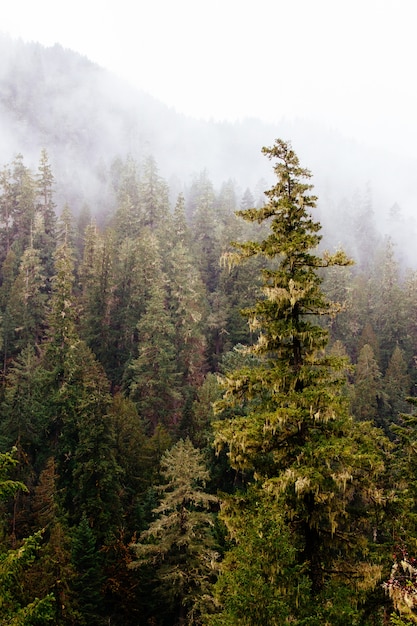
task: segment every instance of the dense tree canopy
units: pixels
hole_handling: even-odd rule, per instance
[[[102,624],[172,626],[190,624],[259,626],[280,624],[384,626],[393,610],[393,623],[412,619],[389,582],[393,556],[406,548],[412,565],[416,546],[415,416],[408,413],[417,378],[414,364],[417,341],[415,274],[399,272],[393,245],[374,238],[371,201],[357,201],[355,228],[372,237],[372,251],[365,236],[357,237],[362,262],[354,267],[342,251],[325,251],[309,174],[287,141],[278,140],[263,153],[274,162],[275,185],[266,192],[264,183],[242,191],[230,178],[217,190],[206,169],[188,187],[164,181],[154,157],[116,159],[103,181],[103,206],[85,207],[75,220],[69,205],[56,206],[56,181],[45,149],[34,174],[20,154],[0,172],[0,446],[1,464],[0,614],[11,623]]]

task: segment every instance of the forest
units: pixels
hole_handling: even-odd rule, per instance
[[[172,193],[153,157],[114,159],[109,172],[113,201],[104,214],[85,207],[75,215],[69,205],[56,206],[56,179],[46,149],[41,151],[37,168],[29,168],[20,153],[0,171],[0,300],[1,324],[0,459],[1,529],[0,566],[0,623],[20,625],[235,625],[372,626],[417,624],[416,439],[417,272],[400,267],[392,240],[378,235],[369,205],[353,223],[357,255],[353,259],[323,236],[310,171],[302,166],[290,142],[277,139],[272,147],[263,149],[276,181],[270,189],[238,191],[230,179],[217,190],[205,170],[171,203]]]

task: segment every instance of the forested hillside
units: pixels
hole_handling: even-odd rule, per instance
[[[41,148],[46,148],[56,177],[55,193],[59,212],[66,202],[77,216],[86,203],[99,220],[111,210],[115,201],[113,188],[114,170],[130,156],[140,164],[145,157],[153,156],[170,188],[170,201],[173,205],[179,192],[187,193],[203,170],[218,190],[225,181],[233,181],[239,196],[249,187],[256,198],[273,183],[270,169],[259,148],[271,142],[271,137],[289,137],[314,172],[320,219],[330,246],[343,245],[355,258],[364,253],[357,246],[359,223],[366,213],[370,224],[380,236],[391,235],[403,265],[417,267],[417,262],[413,242],[416,236],[414,178],[417,160],[401,154],[391,154],[354,141],[327,126],[322,126],[307,119],[283,119],[277,124],[267,124],[255,119],[246,119],[232,123],[197,120],[182,115],[146,94],[133,88],[102,68],[76,53],[58,45],[46,48],[37,43],[24,43],[0,34],[0,163],[6,163],[19,153],[23,154],[28,167],[36,168]],[[138,67],[146,63],[146,59],[137,59]]]
[[[183,624],[224,625],[375,626],[417,624],[416,581],[416,439],[417,273],[398,257],[398,246],[378,228],[371,195],[362,194],[330,223],[310,176],[287,141],[278,140],[261,155],[271,183],[238,185],[223,162],[224,181],[215,182],[204,168],[186,181],[165,178],[157,158],[137,135],[138,156],[121,144],[115,153],[108,136],[93,150],[100,133],[89,126],[85,136],[72,135],[74,111],[60,104],[62,136],[50,144],[54,123],[38,101],[56,82],[45,59],[62,59],[99,77],[101,71],[84,59],[56,50],[47,53],[34,45],[35,57],[47,76],[41,85],[27,78],[15,83],[33,90],[30,98],[10,89],[16,77],[2,70],[2,102],[11,148],[20,152],[5,159],[0,174],[0,482],[2,533],[0,544],[0,624],[136,625],[175,626]],[[405,218],[394,205],[390,217],[400,240]],[[26,134],[30,105],[40,135]],[[95,176],[93,194],[79,181]],[[98,177],[95,156],[102,152],[104,165]],[[344,233],[347,251],[339,249],[339,231]],[[168,144],[165,163],[176,159]],[[45,139],[34,164],[33,151]]]

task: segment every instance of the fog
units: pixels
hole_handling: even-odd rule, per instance
[[[129,155],[140,163],[147,153],[155,157],[161,174],[170,185],[173,202],[176,193],[187,190],[202,170],[206,170],[217,190],[229,179],[233,180],[239,197],[248,188],[254,192],[262,179],[268,187],[273,181],[272,165],[261,153],[262,146],[271,145],[277,136],[291,141],[303,165],[311,170],[316,193],[319,197],[318,213],[330,245],[346,244],[346,229],[365,204],[372,213],[378,233],[393,236],[400,257],[405,264],[417,267],[417,256],[413,244],[416,233],[414,221],[416,194],[414,183],[417,159],[397,152],[393,147],[370,146],[367,141],[361,142],[336,129],[332,124],[305,117],[285,117],[275,123],[249,118],[232,122],[220,122],[197,119],[180,113],[81,55],[57,45],[46,47],[36,43],[25,43],[3,35],[0,39],[0,129],[2,140],[0,147],[0,164],[10,163],[17,153],[22,153],[28,166],[36,167],[42,146],[47,148],[56,176],[58,205],[68,202],[76,214],[87,203],[96,214],[105,212],[113,200],[109,171],[116,157],[124,160]]]

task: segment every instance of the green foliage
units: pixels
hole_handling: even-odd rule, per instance
[[[88,626],[90,625],[96,625],[104,623],[101,617],[102,601],[101,587],[102,583],[100,556],[97,550],[94,534],[88,522],[87,518],[84,514],[74,533],[72,544],[72,563],[76,574],[73,584],[73,589],[80,614],[79,624]]]
[[[399,413],[405,413],[409,408],[406,398],[410,395],[411,379],[407,369],[404,353],[398,346],[396,346],[388,364],[384,379],[384,388],[389,408],[389,418],[390,422],[398,423]]]
[[[383,389],[382,376],[375,358],[373,350],[369,344],[365,344],[360,352],[355,372],[354,385],[354,397],[352,403],[352,409],[353,413],[358,420],[370,421],[382,427],[382,424],[379,418],[379,407],[383,405],[385,400],[385,395]]]
[[[158,581],[159,592],[164,599],[171,616],[171,623],[181,623],[198,624],[211,583],[215,575],[217,557],[212,530],[213,524],[213,515],[210,511],[217,501],[215,497],[205,492],[204,487],[209,478],[202,454],[188,439],[181,440],[161,457],[161,474],[167,483],[158,487],[162,496],[160,504],[154,509],[155,519],[146,531],[141,533],[139,542],[133,545],[137,560],[132,563],[133,568],[152,564]]]
[[[180,378],[175,357],[175,330],[166,301],[166,294],[164,282],[160,279],[150,290],[150,296],[145,313],[137,324],[139,342],[137,358],[133,360],[129,368],[129,375],[131,379],[129,386],[130,397],[137,402],[139,414],[155,428],[158,423],[170,426],[178,421],[181,412],[182,396],[179,390]]]
[[[0,292],[2,383],[0,390],[0,450],[17,449],[0,458],[0,495],[2,499],[2,563],[8,564],[9,548],[45,529],[29,567],[23,557],[11,579],[8,623],[111,623],[129,626],[147,622],[165,626],[175,623],[336,625],[381,626],[383,593],[378,581],[389,564],[393,536],[416,546],[415,415],[408,415],[407,396],[415,384],[416,322],[416,276],[411,273],[403,283],[390,241],[375,254],[377,240],[369,197],[355,200],[357,242],[363,270],[351,269],[345,254],[318,253],[322,242],[307,170],[301,168],[290,145],[280,141],[263,152],[276,161],[277,184],[268,192],[246,190],[240,203],[235,183],[228,179],[217,192],[205,171],[178,200],[172,215],[169,209],[169,190],[151,156],[138,168],[133,158],[115,161],[110,173],[100,164],[100,180],[109,180],[96,222],[86,210],[79,216],[77,233],[67,206],[56,224],[53,177],[46,150],[34,175],[24,164],[21,154],[0,172]],[[222,522],[216,517],[217,505],[210,492],[222,490]],[[381,425],[394,441],[392,448],[367,420]],[[213,587],[219,565],[216,552],[224,553],[219,582]],[[83,206],[82,180],[73,207]],[[405,613],[392,616],[393,623],[406,623]],[[358,423],[349,415],[349,397]],[[348,360],[357,365],[355,378]],[[327,347],[329,328],[333,349]],[[188,439],[170,447],[180,436]],[[134,541],[136,557],[128,546]]]
[[[84,236],[83,257],[79,271],[79,279],[81,287],[80,302],[82,313],[80,321],[80,335],[105,367],[108,367],[110,334],[109,323],[109,314],[111,306],[111,296],[114,285],[113,267],[115,260],[115,253],[113,235],[100,235],[96,223],[92,222],[85,227]]]
[[[11,480],[9,477],[12,469],[18,462],[15,456],[17,449],[13,448],[10,452],[0,453],[0,498],[4,499],[14,495],[17,491],[22,490],[26,491],[27,489],[24,484],[19,481]]]
[[[28,593],[23,584],[25,572],[35,561],[42,542],[43,531],[39,531],[23,540],[21,547],[6,551],[0,551],[0,624],[12,624],[18,626],[35,626],[47,623],[53,620],[54,614],[54,598],[52,594],[48,594],[41,598],[28,599]],[[8,476],[12,468],[17,463],[14,457],[15,449],[10,452],[0,454],[0,497],[3,499],[15,494],[17,490],[26,490],[25,486],[17,481],[10,480]]]
[[[246,209],[238,213],[247,221],[268,222],[270,230],[265,239],[234,244],[237,252],[227,254],[231,265],[255,256],[265,257],[267,262],[262,272],[262,295],[246,313],[251,328],[259,333],[256,344],[247,349],[260,360],[227,373],[223,376],[224,396],[217,406],[220,419],[215,425],[215,440],[218,450],[226,447],[232,467],[254,477],[259,487],[276,496],[282,504],[284,520],[291,535],[298,561],[310,582],[312,605],[316,614],[327,589],[346,588],[347,580],[356,590],[356,598],[345,595],[348,610],[354,609],[359,598],[365,599],[364,591],[374,588],[381,574],[380,565],[368,563],[372,541],[369,502],[381,502],[376,486],[384,473],[383,438],[367,424],[355,424],[348,412],[344,374],[348,363],[336,355],[325,354],[328,332],[316,322],[320,316],[335,314],[339,307],[326,299],[320,287],[321,280],[318,270],[333,266],[347,266],[350,262],[343,253],[317,255],[314,250],[320,242],[319,227],[308,211],[315,207],[316,197],[308,194],[312,186],[301,181],[310,177],[309,171],[301,168],[297,157],[289,144],[278,139],[273,148],[264,148],[264,154],[278,161],[274,168],[278,181],[266,194],[269,202],[259,209]]]
[[[417,470],[417,450],[416,446],[417,436],[417,413],[415,409],[412,413],[400,414],[397,424],[392,424],[391,429],[395,437],[395,442],[393,468],[393,482],[397,490],[399,502],[398,508],[398,521],[397,538],[410,547],[413,553],[417,548],[417,484],[416,480]],[[411,397],[407,398],[411,406],[417,406],[417,399]]]
[[[206,617],[205,623],[212,625],[247,626],[254,624],[261,624],[267,626],[279,626],[285,623],[297,623],[294,612],[299,614],[309,594],[310,584],[302,567],[297,562],[296,551],[291,541],[291,536],[285,524],[282,504],[254,484],[244,493],[223,499],[221,516],[229,529],[232,544],[221,564],[220,576],[215,588],[216,613]]]

